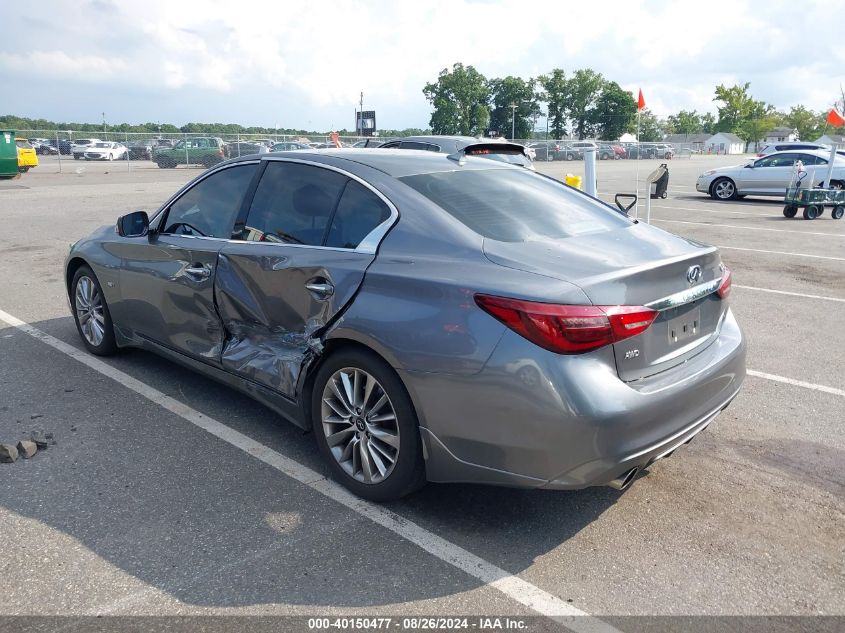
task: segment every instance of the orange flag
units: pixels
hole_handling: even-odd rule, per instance
[[[845,118],[836,111],[836,109],[831,109],[827,117],[827,122],[835,127],[842,127],[845,123]]]
[[[643,94],[642,89],[639,89],[639,93],[637,106],[637,110],[639,111],[645,108],[645,100]]]

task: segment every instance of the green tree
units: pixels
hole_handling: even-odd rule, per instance
[[[813,141],[824,133],[824,129],[826,121],[824,115],[813,111],[802,105],[792,106],[789,112],[782,117],[783,124],[798,131],[799,139],[805,141]]]
[[[554,138],[561,139],[567,132],[567,114],[569,106],[570,92],[570,85],[563,70],[556,67],[550,74],[540,76],[538,80],[544,91],[542,97],[547,105],[547,112],[549,119],[549,129]]]
[[[673,134],[699,134],[704,132],[704,126],[701,115],[694,110],[690,111],[682,110],[675,115],[669,115],[668,121],[672,126]]]
[[[702,129],[702,133],[710,134],[714,134],[716,131],[716,124],[717,124],[714,114],[707,112],[709,113],[704,113],[701,117]]]
[[[509,76],[502,79],[491,79],[489,84],[492,106],[490,121],[490,130],[498,132],[501,136],[522,139],[530,138],[533,128],[533,122],[541,112],[539,101],[539,95],[535,92],[536,82],[533,78],[526,81],[517,77]]]
[[[648,108],[644,108],[639,115],[639,142],[653,142],[662,140],[663,136],[663,126],[657,117]],[[637,134],[638,127],[636,115],[629,125],[627,131],[632,134]]]
[[[593,113],[598,98],[605,83],[603,76],[590,69],[581,69],[576,71],[569,81],[570,90],[569,97],[568,117],[573,121],[574,126],[573,130],[580,140],[595,135]]]
[[[489,126],[489,111],[488,106],[489,94],[488,83],[485,77],[472,66],[464,66],[460,63],[455,63],[451,70],[445,68],[441,71],[436,82],[426,84],[423,90],[424,95],[434,108],[429,123],[434,134],[452,134],[475,135],[482,134]]]
[[[751,118],[755,102],[749,93],[750,81],[741,85],[737,84],[729,88],[721,84],[716,87],[714,100],[723,104],[717,108],[719,117],[716,130],[721,131],[738,133],[740,125]]]
[[[600,139],[607,140],[617,140],[624,133],[636,116],[636,103],[631,93],[624,90],[615,82],[610,81],[605,83],[596,101],[595,107],[590,111],[590,121],[593,130]]]

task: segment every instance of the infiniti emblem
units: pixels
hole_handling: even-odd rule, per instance
[[[702,275],[702,268],[698,265],[693,265],[687,269],[686,276],[687,280],[691,285],[697,282],[701,279]]]

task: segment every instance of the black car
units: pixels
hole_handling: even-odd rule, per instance
[[[142,141],[133,141],[127,146],[128,148],[129,160],[152,160],[154,149],[157,146],[154,140],[144,140]]]
[[[63,155],[70,155],[72,152],[71,148],[72,144],[69,140],[61,139],[50,139],[48,143],[54,148],[57,148],[58,152]]]

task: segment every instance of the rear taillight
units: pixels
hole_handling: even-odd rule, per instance
[[[636,306],[561,305],[527,301],[477,294],[474,299],[481,308],[522,336],[543,348],[560,354],[574,354],[587,352],[638,335],[650,327],[659,313],[648,308]]]
[[[726,299],[730,293],[731,288],[732,284],[732,275],[730,269],[723,265],[723,271],[722,280],[720,285],[717,291],[721,299]]]
[[[224,158],[224,152],[222,148],[221,147],[218,151],[218,155],[220,158]]]

